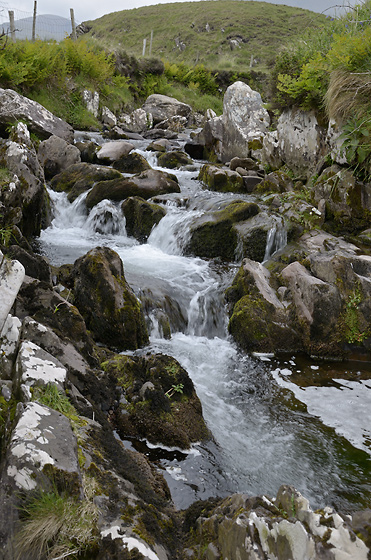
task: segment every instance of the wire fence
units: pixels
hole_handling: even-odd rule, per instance
[[[12,35],[13,39],[18,40],[23,40],[25,39],[32,40],[33,36],[33,25],[34,13],[20,10],[16,8],[9,7],[8,3],[0,0],[0,32],[10,36],[11,34],[11,24],[9,12],[13,12],[14,16],[14,31]],[[66,9],[66,17],[62,17],[57,15],[40,15],[36,14],[35,27],[35,38],[43,40],[53,40],[60,41],[71,35],[72,31],[72,26],[71,19],[68,18],[68,13]],[[76,26],[81,22],[75,22]]]

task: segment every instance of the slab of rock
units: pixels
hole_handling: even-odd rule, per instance
[[[241,193],[246,192],[243,179],[241,175],[235,171],[233,171],[228,168],[209,164],[206,164],[201,167],[198,179],[210,190],[221,192],[232,192]]]
[[[86,199],[86,204],[89,209],[104,199],[107,199],[118,202],[132,196],[137,196],[148,199],[158,195],[172,193],[180,193],[180,188],[176,176],[162,171],[150,169],[128,178],[122,177],[110,181],[98,182],[89,193]]]
[[[151,114],[153,119],[153,123],[156,124],[169,118],[177,115],[186,117],[187,119],[191,116],[192,108],[188,105],[168,96],[159,94],[151,94],[146,100],[142,108],[145,112]]]
[[[16,298],[25,276],[25,270],[22,264],[17,261],[12,261],[5,257],[0,250],[0,291],[1,295],[0,302],[0,333],[1,335],[6,320]]]
[[[35,344],[29,341],[24,341],[21,345],[18,353],[16,365],[16,374],[19,385],[23,385],[28,389],[35,385],[46,385],[51,382],[63,390],[67,375],[67,371],[57,359],[47,352]],[[30,398],[30,393],[28,393],[28,401]]]
[[[128,154],[134,149],[134,145],[124,140],[118,140],[116,141],[106,142],[102,147],[97,154],[97,160],[102,163],[110,164],[118,160],[122,157]]]
[[[43,138],[47,138],[52,135],[57,136],[73,144],[74,134],[73,128],[63,120],[57,117],[38,103],[21,95],[10,89],[4,89],[0,88],[0,124],[7,126],[10,124],[14,124],[21,120],[26,121],[29,129]]]
[[[119,124],[126,130],[130,132],[142,133],[148,129],[152,129],[153,123],[152,114],[146,112],[143,108],[139,108],[127,115],[122,115],[119,120]]]
[[[54,135],[40,143],[38,150],[38,158],[43,166],[46,179],[49,179],[56,175],[73,164],[80,163],[81,159],[80,151],[77,147]]]
[[[57,175],[51,180],[51,188],[57,192],[68,192],[68,201],[73,202],[79,195],[88,190],[96,183],[121,177],[121,174],[117,171],[109,167],[87,163],[78,163],[68,167],[68,168]]]

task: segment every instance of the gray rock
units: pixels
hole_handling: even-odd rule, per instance
[[[45,385],[52,383],[63,389],[66,381],[67,371],[59,361],[50,354],[35,344],[29,341],[23,341],[18,352],[16,367],[16,373],[18,384],[24,385],[29,388],[35,385]]]
[[[119,120],[120,125],[126,130],[130,132],[142,133],[148,129],[151,129],[153,125],[152,115],[141,108],[139,108],[134,111],[128,115],[122,115]]]
[[[102,123],[109,126],[109,127],[113,127],[117,125],[117,119],[115,115],[106,107],[105,106],[102,108],[101,119]]]
[[[171,97],[159,94],[152,94],[147,99],[142,108],[147,113],[151,114],[153,119],[154,125],[169,118],[177,115],[189,118],[192,112],[192,108],[188,105],[177,100]]]
[[[134,149],[134,145],[126,141],[122,140],[106,142],[102,147],[97,154],[97,158],[100,162],[109,164],[120,159],[123,156],[127,155],[130,151]]]
[[[98,116],[99,110],[99,93],[96,91],[93,92],[88,90],[84,90],[83,93],[83,100],[88,110],[89,111],[96,117]]]
[[[77,147],[54,135],[40,143],[38,150],[38,158],[44,168],[45,177],[48,179],[56,175],[71,165],[76,164],[81,162],[81,158],[80,151]]]
[[[0,123],[4,125],[13,124],[21,120],[26,121],[29,129],[43,138],[47,138],[52,135],[62,138],[68,142],[73,143],[73,128],[63,120],[57,117],[38,103],[21,95],[10,89],[0,89]]]
[[[17,261],[11,261],[4,256],[0,250],[0,291],[1,295],[0,302],[0,335],[2,334],[5,322],[12,307],[20,287],[25,276],[25,271],[23,265]]]
[[[19,342],[21,326],[21,322],[17,317],[13,317],[9,314],[5,322],[0,335],[0,345],[1,349],[0,358],[0,369],[1,373],[0,378],[12,379],[13,367]]]

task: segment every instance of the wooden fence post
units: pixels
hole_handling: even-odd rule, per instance
[[[147,39],[145,39],[147,38],[143,39],[143,50],[142,55],[144,58],[145,54],[146,46]]]
[[[74,12],[73,8],[70,8],[71,23],[72,29],[72,38],[75,42],[77,39],[75,22]]]
[[[14,15],[14,11],[8,11],[10,24],[10,29],[11,37],[12,41],[15,41],[15,30]]]
[[[37,0],[35,0],[34,3],[33,21],[32,28],[32,42],[34,42],[36,38],[36,26],[37,8]]]

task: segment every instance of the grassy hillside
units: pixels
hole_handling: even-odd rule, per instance
[[[320,26],[326,22],[326,17],[303,9],[254,1],[216,0],[218,1],[186,2],[167,4],[162,4],[111,13],[93,21],[85,22],[90,30],[88,34],[110,49],[119,46],[126,51],[136,56],[141,56],[143,51],[143,39],[147,39],[146,55],[149,55],[150,35],[153,30],[152,55],[175,63],[184,62],[191,65],[202,63],[211,70],[243,70],[249,67],[252,58],[254,70],[265,70],[273,64],[275,56],[280,47],[296,36],[302,34],[305,29]]]

